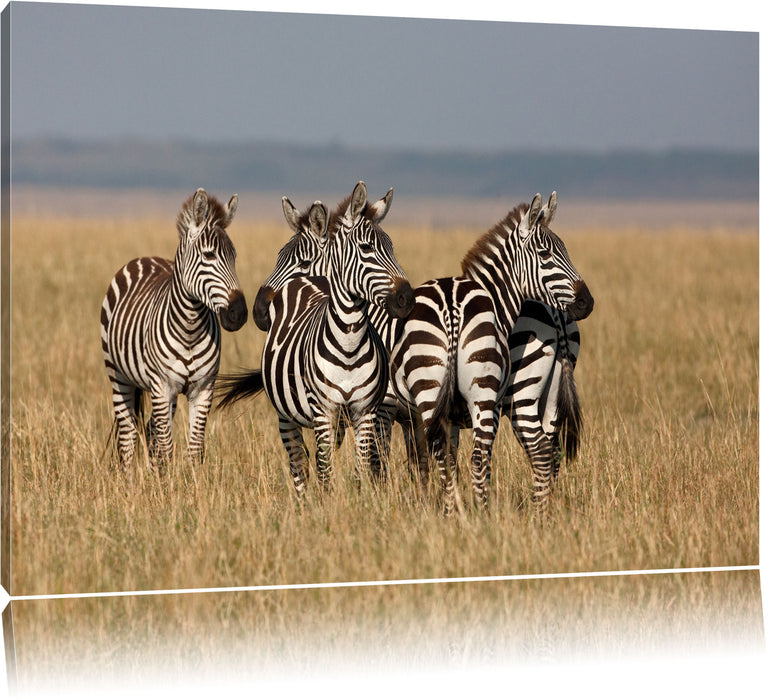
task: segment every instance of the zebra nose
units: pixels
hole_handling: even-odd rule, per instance
[[[578,321],[586,318],[592,313],[594,305],[594,300],[585,282],[580,280],[575,283],[575,299],[566,309],[567,316],[570,321]]]
[[[220,311],[220,318],[222,327],[228,331],[235,331],[242,327],[247,320],[247,306],[242,291],[232,292],[230,296],[228,305]]]
[[[400,283],[397,293],[397,304],[401,310],[406,310],[407,315],[411,311],[415,303],[415,299],[414,292],[408,281],[405,280]]]
[[[268,287],[261,287],[258,292],[254,302],[253,313],[254,322],[259,329],[266,332],[269,328],[269,308],[275,293],[274,290]]]
[[[408,281],[404,279],[395,286],[394,293],[389,299],[387,305],[387,309],[390,314],[399,318],[406,318],[410,313],[414,307],[415,301],[414,291]]]

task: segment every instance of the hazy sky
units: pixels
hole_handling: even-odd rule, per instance
[[[441,148],[571,147],[579,149],[701,147],[758,148],[758,37],[757,33],[536,24],[478,21],[408,19],[80,5],[14,3],[12,7],[12,130],[15,137],[53,136],[101,138],[119,136],[212,140],[253,138],[309,143]]]

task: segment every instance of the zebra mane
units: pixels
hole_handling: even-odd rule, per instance
[[[328,234],[333,234],[339,226],[341,218],[345,215],[351,202],[352,194],[343,199],[332,212],[329,223]],[[377,212],[375,205],[368,201],[367,202],[361,217],[371,220],[375,219]]]
[[[485,233],[480,236],[464,257],[461,263],[463,274],[466,276],[473,269],[493,258],[495,248],[499,249],[507,238],[517,227],[529,208],[529,204],[521,203],[509,212],[504,218]]]
[[[225,229],[230,220],[226,209],[213,195],[207,195],[207,212],[204,220],[201,226],[203,229],[218,226]],[[196,193],[185,200],[179,213],[177,219],[177,229],[180,236],[186,236],[190,229],[196,226],[194,208],[194,200]]]
[[[315,202],[310,204],[304,212],[300,213],[299,217],[297,221],[297,232],[301,230],[307,230],[311,228],[310,221],[310,214],[315,203]],[[329,226],[329,230],[331,230],[331,220]]]

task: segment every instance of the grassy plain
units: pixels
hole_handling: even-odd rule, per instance
[[[529,462],[504,424],[495,445],[491,512],[443,520],[433,497],[416,493],[404,467],[401,440],[394,434],[393,462],[387,484],[357,488],[350,439],[336,456],[334,490],[324,498],[313,490],[304,509],[296,505],[273,412],[265,396],[226,412],[210,414],[205,465],[196,469],[184,461],[186,400],[176,416],[176,457],[164,478],[153,476],[140,459],[128,475],[109,468],[103,453],[112,420],[109,386],[101,360],[98,309],[114,270],[138,254],[174,255],[176,201],[171,216],[159,219],[15,217],[12,234],[12,594],[21,595],[624,570],[757,564],[758,560],[758,243],[757,229],[619,226],[565,232],[561,205],[555,225],[596,299],[595,313],[581,324],[582,348],[576,376],[585,415],[585,435],[577,462],[564,465],[544,523],[531,515]],[[459,271],[459,260],[483,228],[390,226],[390,215],[385,224],[412,284]],[[367,619],[406,619],[421,610],[432,618],[450,605],[477,618],[479,587],[471,585],[438,595],[425,586],[382,589],[343,598],[369,601]],[[229,232],[238,250],[237,268],[249,305],[290,232],[280,222],[279,215],[271,221],[237,216]],[[46,659],[45,631],[62,625],[80,603],[24,603],[17,621],[20,671]],[[715,599],[705,584],[682,583],[666,600],[703,601],[756,624],[760,614],[757,576],[748,575]],[[239,333],[224,334],[222,370],[258,366],[263,336],[250,321]],[[257,631],[288,599],[231,598],[222,617]],[[173,604],[128,598],[108,613],[95,602],[90,619],[104,622],[80,630],[93,639],[111,635],[111,619]],[[286,619],[332,624],[336,593],[319,593],[312,604],[296,598]],[[601,593],[611,615],[633,595],[648,600],[650,588],[627,576]],[[478,623],[508,618],[525,592],[505,585],[491,590],[489,612]],[[464,499],[471,500],[465,468],[469,444],[464,440],[460,456]],[[594,594],[582,584],[578,594],[583,601]],[[580,608],[566,606],[575,620]],[[567,600],[565,591],[548,600]]]

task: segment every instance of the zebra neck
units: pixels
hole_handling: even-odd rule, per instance
[[[515,278],[504,273],[504,269],[500,267],[484,268],[480,266],[474,266],[468,270],[467,275],[481,285],[493,299],[497,318],[503,332],[508,334],[516,323],[524,301],[524,297]]]
[[[371,303],[366,305],[365,310],[369,321],[375,329],[387,349],[391,350],[396,343],[399,334],[403,327],[403,322],[396,318],[390,317],[385,309]]]
[[[364,303],[346,290],[337,276],[332,276],[329,281],[331,290],[328,302],[328,314],[329,324],[339,338],[342,345],[348,345],[357,346],[361,344],[363,338],[367,331],[367,318],[364,311]]]
[[[174,316],[183,330],[193,334],[199,330],[208,322],[211,312],[203,303],[188,292],[179,273],[176,258],[176,264],[173,269],[173,273],[166,300],[166,304],[170,310],[174,312]]]

